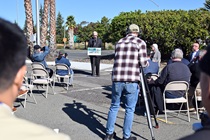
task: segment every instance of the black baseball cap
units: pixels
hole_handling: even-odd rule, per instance
[[[36,50],[42,48],[38,45],[35,45],[34,48]]]

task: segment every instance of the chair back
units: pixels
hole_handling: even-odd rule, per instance
[[[31,64],[32,68],[32,69],[37,68],[44,68],[45,70],[45,68],[43,64],[39,62],[34,62]]]
[[[37,76],[49,78],[49,74],[47,70],[43,68],[33,68],[32,71],[32,76],[38,77]]]
[[[174,82],[169,82],[166,86],[164,91],[181,91],[179,90],[187,91],[189,87],[189,84],[185,81],[172,81]]]
[[[57,71],[58,70],[68,70],[69,72],[69,67],[65,64],[58,63],[55,65]]]

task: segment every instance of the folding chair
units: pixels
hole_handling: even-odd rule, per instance
[[[26,92],[30,95],[28,96],[32,96],[35,103],[36,105],[37,103],[37,102],[33,94],[33,89],[34,85],[28,83],[28,79],[25,75],[23,83],[21,87],[21,89],[30,91],[31,92]]]
[[[33,70],[33,68],[44,68],[45,69],[44,65],[42,63],[38,62],[34,62],[31,64]]]
[[[199,108],[198,105],[198,101],[202,101],[201,93],[200,82],[199,82],[196,87],[194,94],[195,101],[196,111],[198,121],[199,119],[199,111],[197,110],[202,109],[204,108]]]
[[[17,100],[20,101],[20,102],[23,106],[25,109],[26,105],[27,93],[28,91],[24,89],[21,89],[21,91],[19,91],[18,95]],[[24,104],[22,104],[22,102],[18,99],[23,96],[24,96]],[[19,92],[23,91],[22,92],[22,93]]]
[[[49,79],[49,74],[47,70],[43,68],[33,68],[32,71],[32,76],[31,74],[32,78],[31,77],[32,81],[32,85],[37,84],[43,85],[43,86],[45,85],[46,86],[45,93],[46,91],[46,95],[45,97],[47,98],[49,86],[49,83],[51,87],[52,87],[52,83],[50,82],[54,81],[50,78]],[[54,93],[54,89],[52,88],[53,89],[53,95]],[[38,86],[37,87],[38,89]]]
[[[65,64],[61,64],[59,63],[55,65],[56,68],[55,73],[56,73],[57,70],[67,70],[68,72],[68,74],[63,76],[56,74],[55,74],[54,78],[53,82],[54,81],[53,89],[55,86],[56,80],[57,78],[57,83],[66,83],[66,89],[68,90],[69,85],[69,81],[71,77],[70,72],[70,68]],[[65,81],[61,82],[61,78],[65,79],[63,80]]]
[[[163,94],[164,105],[165,119],[167,124],[167,112],[170,112],[179,111],[178,115],[179,115],[181,111],[187,111],[188,117],[188,121],[190,122],[189,106],[188,101],[187,91],[189,87],[189,84],[185,81],[175,81],[168,83],[165,88]],[[171,91],[184,91],[185,93],[184,97],[178,98],[167,98],[165,97],[165,93],[166,91],[170,92]],[[166,109],[166,104],[170,104],[173,103],[182,103],[180,108],[181,109],[177,110],[170,111]],[[186,103],[187,105],[187,110],[182,110],[183,103]]]

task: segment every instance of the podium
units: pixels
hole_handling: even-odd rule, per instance
[[[87,55],[90,56],[100,56],[101,54],[101,48],[92,47],[88,47],[87,51]]]

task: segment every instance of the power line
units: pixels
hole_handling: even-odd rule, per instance
[[[150,1],[158,7],[160,6],[155,2],[152,0],[148,0]]]

